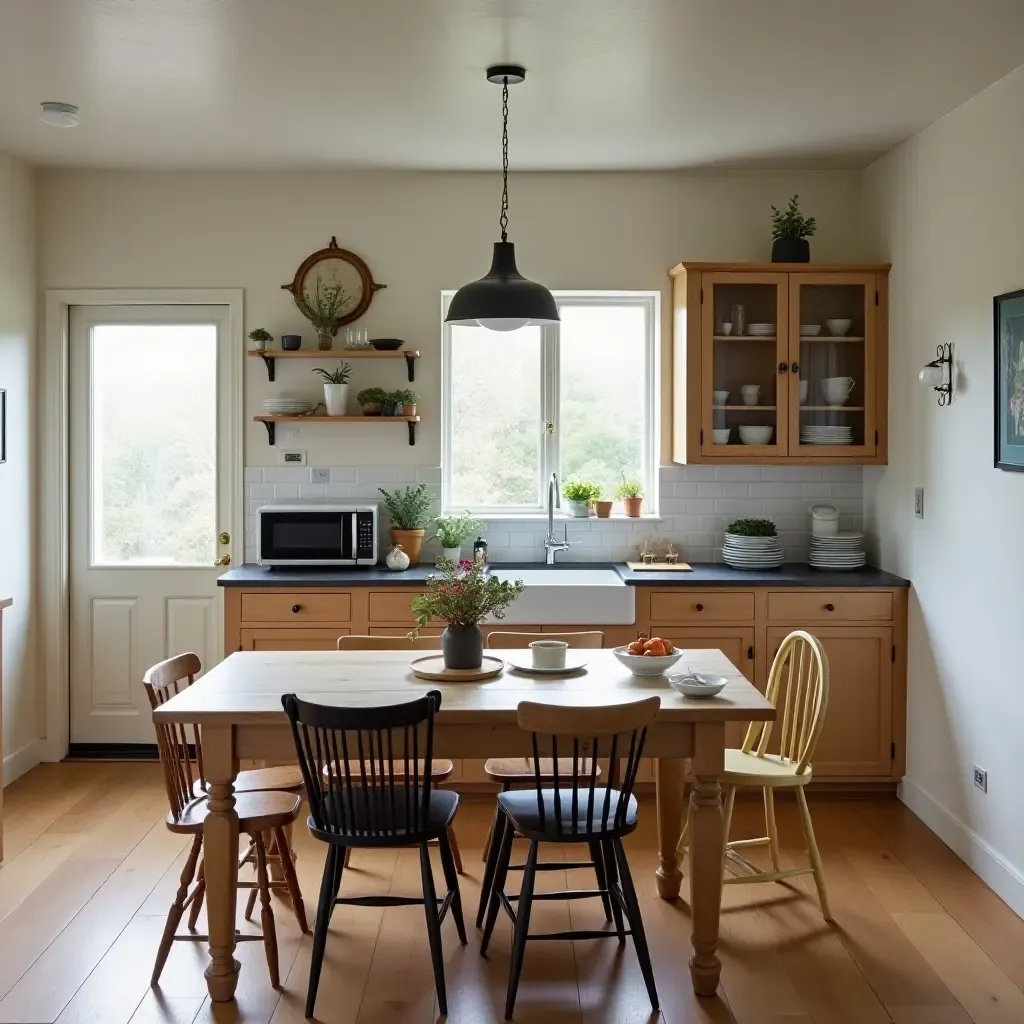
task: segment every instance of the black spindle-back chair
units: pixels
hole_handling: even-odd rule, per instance
[[[466,943],[457,873],[447,833],[458,808],[458,793],[432,787],[433,725],[442,694],[432,691],[415,701],[383,707],[353,708],[320,705],[304,701],[293,694],[283,695],[282,702],[290,721],[310,809],[308,824],[313,836],[329,844],[315,925],[306,1014],[312,1017],[332,909],[337,904],[372,906],[424,905],[438,1001],[442,1014],[447,1012],[440,926],[450,908],[462,943]],[[423,899],[395,896],[339,897],[347,849],[353,847],[419,846]],[[436,896],[427,843],[438,842],[447,891],[440,901]]]
[[[486,953],[499,909],[504,909],[515,925],[505,1016],[512,1017],[527,940],[618,938],[620,944],[632,936],[653,1009],[659,1006],[639,904],[621,840],[637,827],[637,804],[633,792],[647,731],[659,712],[660,700],[656,696],[632,704],[589,708],[565,707],[523,702],[518,705],[518,725],[531,734],[535,770],[534,789],[511,790],[497,796],[501,812],[490,856],[494,858],[491,888],[480,952]],[[534,886],[538,863],[538,847],[541,842],[585,843],[602,854],[596,861],[599,889],[535,893]],[[581,899],[599,896],[610,903],[614,921],[613,929],[569,931],[529,935],[531,906],[535,899]],[[515,833],[530,841],[519,896],[508,896],[504,891]],[[539,768],[541,758],[567,758],[573,767],[569,777],[543,775]],[[607,771],[598,771],[599,763],[606,762]]]

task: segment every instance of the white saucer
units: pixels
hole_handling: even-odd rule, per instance
[[[532,657],[529,651],[524,651],[521,656],[513,655],[506,655],[506,662],[508,667],[522,673],[541,675],[565,675],[577,673],[585,668],[587,661],[584,656],[571,650],[567,652],[565,666],[558,668],[551,668],[535,666],[532,661]]]

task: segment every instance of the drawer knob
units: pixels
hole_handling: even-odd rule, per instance
[[[703,611],[705,606],[701,603],[697,603],[695,607],[698,612]]]
[[[291,608],[292,613],[296,614],[300,612],[302,607],[300,604],[294,604]]]
[[[831,612],[835,611],[835,607],[833,603],[828,603],[825,605],[825,609],[830,612]]]

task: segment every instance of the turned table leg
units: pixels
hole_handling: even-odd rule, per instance
[[[671,901],[679,896],[682,879],[676,849],[683,823],[683,792],[686,760],[659,758],[656,762],[656,789],[659,866],[656,873],[656,883],[660,897]]]

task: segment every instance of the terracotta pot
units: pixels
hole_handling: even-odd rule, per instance
[[[418,566],[421,549],[425,535],[425,529],[411,530],[401,530],[393,528],[389,531],[393,544],[400,545],[409,557],[411,566]]]
[[[464,626],[448,625],[441,635],[443,657],[446,668],[453,669],[478,669],[482,666],[483,648],[483,634],[478,625]]]
[[[417,413],[417,403],[412,403],[410,404],[406,404],[402,406],[402,416],[415,416]]]
[[[625,511],[626,517],[636,518],[640,517],[643,499],[642,497],[628,498],[622,499]]]
[[[598,500],[595,504],[597,518],[610,518],[613,505],[613,501],[609,500]]]
[[[360,406],[363,416],[380,416],[382,412],[382,407],[380,403],[371,403]]]

